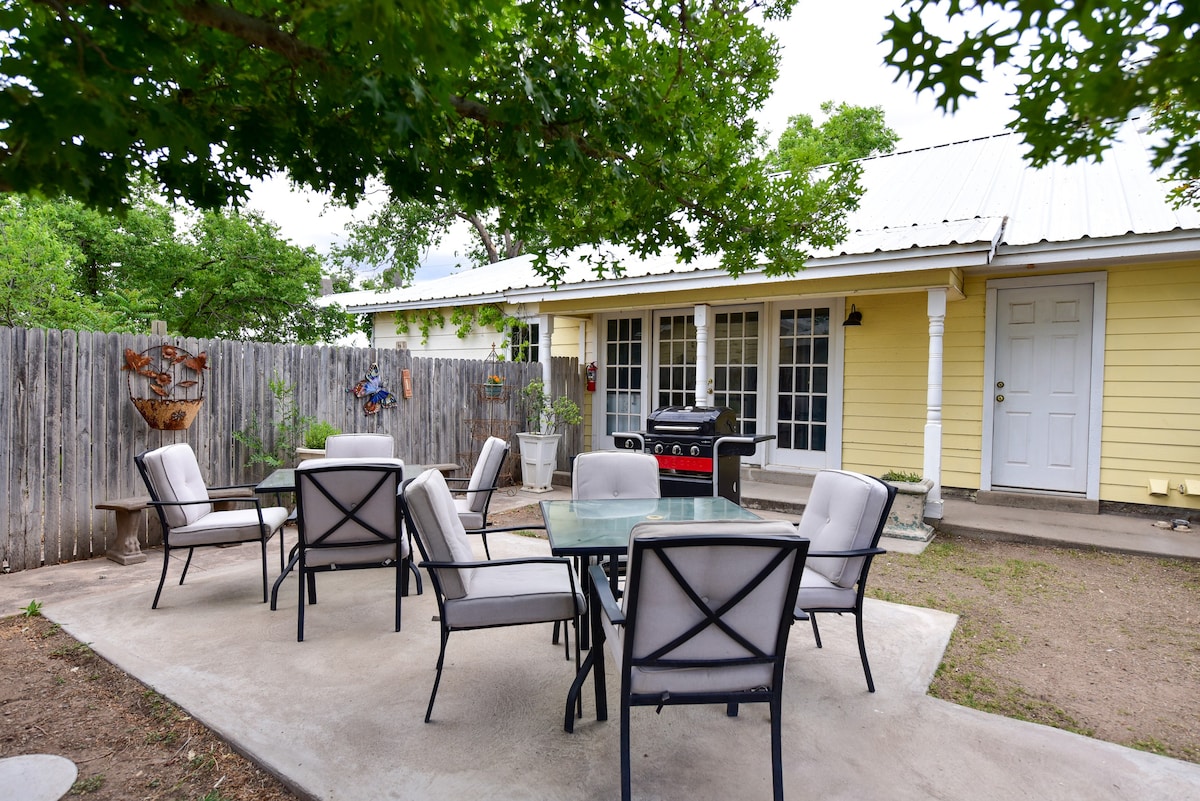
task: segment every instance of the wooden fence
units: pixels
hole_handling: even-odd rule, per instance
[[[114,513],[94,509],[103,500],[147,494],[133,459],[138,452],[173,442],[190,442],[210,486],[259,482],[270,470],[263,465],[246,466],[251,454],[232,434],[257,424],[273,440],[279,404],[268,386],[274,378],[294,387],[293,399],[301,415],[329,422],[342,431],[388,433],[396,439],[397,455],[413,463],[457,462],[469,468],[484,438],[491,433],[511,441],[516,453],[515,432],[525,428],[518,389],[541,374],[541,365],[421,358],[402,350],[290,345],[0,327],[0,570],[15,571],[103,555],[115,539]],[[207,356],[205,397],[195,422],[185,431],[151,430],[132,403],[123,366],[126,348],[138,352],[165,343]],[[374,364],[378,364],[383,386],[396,396],[398,405],[369,416],[350,390]],[[565,394],[582,404],[583,384],[580,366],[571,358],[553,360],[552,394]],[[582,447],[581,426],[565,433],[559,455],[561,469]],[[485,400],[481,385],[488,372],[504,375],[507,390],[499,400]],[[401,370],[411,371],[412,398],[403,398]],[[142,534],[144,545],[157,544],[157,525],[151,523]]]

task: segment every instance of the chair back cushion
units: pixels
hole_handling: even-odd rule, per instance
[[[659,469],[657,459],[651,454],[629,451],[595,451],[577,454],[574,461],[572,481],[572,499],[577,500],[593,500],[609,498],[660,498]]]
[[[188,443],[174,443],[147,452],[142,455],[144,469],[143,475],[153,500],[165,502],[180,502],[205,501],[210,498],[194,452]],[[190,524],[213,511],[212,504],[197,503],[184,506],[161,507],[166,521],[171,528],[182,527]]]
[[[365,433],[350,433],[329,436],[326,440],[325,447],[325,458],[336,458],[379,457],[390,459],[395,456],[394,438],[388,435]]]
[[[809,540],[812,553],[866,549],[877,545],[890,505],[890,496],[887,485],[873,477],[847,471],[823,470],[817,474],[799,525],[799,534]],[[821,557],[812,556],[807,561],[809,569],[818,572],[838,587],[849,588],[857,582],[866,557]]]
[[[486,491],[497,484],[502,463],[507,450],[505,441],[497,437],[489,437],[484,443],[468,484],[466,500],[469,512],[482,512],[489,497]]]
[[[745,521],[639,523],[631,533],[629,572],[622,603],[627,617],[624,633],[615,632],[622,645],[621,663],[629,662],[633,692],[727,692],[774,686],[777,664],[781,667],[807,545],[789,522]]]
[[[469,541],[458,515],[452,495],[441,473],[431,468],[408,484],[404,491],[408,512],[428,558],[433,561],[456,562],[468,562],[476,560]],[[442,591],[447,600],[465,597],[470,590],[471,570],[439,569],[438,574]]]
[[[398,494],[403,478],[403,461],[390,458],[366,459],[353,457],[341,459],[320,459],[303,462],[296,468],[296,478],[299,539],[308,565],[322,564],[377,563],[407,553],[407,539],[402,536],[402,515]]]

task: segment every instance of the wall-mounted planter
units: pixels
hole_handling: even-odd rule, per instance
[[[886,481],[898,490],[883,532],[884,536],[911,540],[928,541],[933,538],[934,528],[924,522],[926,501],[927,496],[933,485],[930,479],[923,479],[919,482]]]
[[[151,428],[159,430],[185,430],[193,423],[203,402],[203,398],[191,399],[156,398],[131,398],[132,402]]]
[[[150,427],[159,430],[185,430],[193,423],[203,402],[205,387],[205,371],[208,370],[206,353],[194,355],[179,347],[171,345],[152,346],[139,354],[131,349],[125,349],[125,362],[120,369],[127,372],[127,387],[131,401]]]

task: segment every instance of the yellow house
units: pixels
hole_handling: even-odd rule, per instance
[[[648,412],[665,405],[729,406],[737,411],[744,433],[775,435],[745,461],[765,471],[803,473],[834,466],[879,475],[891,469],[919,473],[935,482],[926,516],[939,518],[943,492],[1008,493],[1078,501],[1079,508],[1098,509],[1101,502],[1200,509],[1200,211],[1173,208],[1164,200],[1167,187],[1149,168],[1146,141],[1132,125],[1102,163],[1032,169],[1021,160],[1021,142],[1009,134],[863,160],[865,196],[850,220],[850,238],[834,251],[812,253],[806,269],[792,278],[749,273],[735,280],[710,262],[623,260],[624,277],[598,280],[587,263],[568,264],[565,279],[552,289],[524,257],[384,293],[357,292],[332,297],[351,311],[373,315],[375,347],[401,346],[429,355],[483,358],[495,342],[506,343],[509,358],[571,356],[598,369],[587,412],[586,447],[612,448],[612,432],[642,429]],[[507,322],[456,329],[465,311],[486,309]],[[513,333],[513,319],[533,324]]]

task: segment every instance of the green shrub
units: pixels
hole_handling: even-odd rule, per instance
[[[329,436],[333,436],[341,433],[340,429],[337,428],[325,421],[318,421],[307,429],[304,436],[304,447],[312,449],[324,449],[326,440]]]

